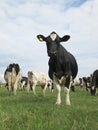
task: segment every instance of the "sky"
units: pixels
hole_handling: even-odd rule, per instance
[[[94,70],[98,69],[98,0],[48,0],[50,1],[44,0],[0,0],[0,79],[4,81],[4,72],[7,66],[11,63],[17,63],[19,64],[22,71],[23,76],[27,76],[28,71],[32,70],[36,71],[40,71],[46,73],[47,75],[48,71],[48,62],[49,56],[48,58],[45,42],[39,42],[37,38],[35,37],[39,34],[43,34],[41,35],[48,36],[51,32],[55,31],[61,38],[65,35],[70,35],[71,37],[69,41],[61,43],[66,49],[74,55],[77,61],[78,65],[78,73],[77,77],[89,76]]]

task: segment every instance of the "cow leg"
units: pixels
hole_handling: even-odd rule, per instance
[[[65,87],[66,97],[66,105],[71,105],[70,100],[70,88],[72,84],[72,76],[68,76],[66,79]]]
[[[9,97],[11,95],[12,89],[10,85],[8,85]]]
[[[56,84],[58,94],[57,95],[57,99],[56,104],[59,105],[61,104],[61,88],[59,84]]]
[[[46,91],[47,85],[47,84],[44,86],[43,92],[44,96]]]
[[[17,85],[18,85],[17,82],[18,81],[16,81],[13,88],[14,94],[15,95],[16,95]]]
[[[10,96],[12,91],[11,84],[11,78],[9,78],[8,81],[8,86],[9,96]]]
[[[69,92],[70,94],[70,89],[66,87],[65,86],[66,96],[66,105],[71,105],[70,102],[70,97]]]
[[[28,82],[27,85],[26,90],[29,94],[30,87],[30,83]]]
[[[21,90],[23,90],[25,85],[25,81],[24,80],[21,84]]]
[[[34,84],[32,87],[32,89],[35,96],[36,94],[35,89],[36,85]]]
[[[61,104],[61,88],[59,84],[56,76],[54,74],[53,77],[53,82],[57,89],[57,99],[56,104],[59,105]]]

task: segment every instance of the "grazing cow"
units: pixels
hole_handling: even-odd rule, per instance
[[[35,89],[36,86],[41,86],[42,90],[43,88],[43,92],[45,95],[45,91],[47,87],[47,77],[44,73],[40,72],[30,71],[28,73],[28,79],[27,90],[28,92],[31,86],[32,89],[34,94],[36,94]]]
[[[90,91],[89,90],[91,86],[91,78],[93,77],[89,76],[87,77],[83,77],[83,79],[86,89],[86,91]]]
[[[81,82],[80,79],[82,78],[75,78],[74,80],[74,84],[75,86],[79,86]]]
[[[28,78],[24,76],[23,76],[21,80],[20,90],[26,89],[24,88],[27,86]]]
[[[91,77],[89,76],[87,77],[85,77],[79,78],[79,84],[82,89],[85,88],[86,88],[86,91],[89,91],[91,83]]]
[[[91,95],[95,96],[96,94],[96,90],[98,86],[98,70],[95,70],[93,73],[92,77],[91,86]]]
[[[5,71],[4,76],[5,82],[6,80],[6,85],[8,89],[9,93],[10,96],[13,91],[15,96],[16,95],[16,91],[18,86],[18,84],[21,80],[21,73],[20,68],[18,64],[12,63],[14,64],[10,64]]]
[[[46,37],[42,35],[38,35],[37,37],[39,40],[40,41],[45,41],[46,43],[48,56],[50,57],[49,62],[49,69],[48,73],[50,78],[52,79],[55,86],[56,86],[57,90],[58,91],[56,104],[61,104],[61,89],[60,85],[64,85],[65,86],[66,94],[66,105],[70,105],[70,96],[69,94],[71,85],[73,81],[73,80],[76,76],[78,71],[78,67],[75,59],[73,55],[64,48],[60,43],[61,42],[63,42],[69,40],[70,36],[68,35],[63,36],[62,38],[58,36],[55,32],[53,32],[47,37]]]

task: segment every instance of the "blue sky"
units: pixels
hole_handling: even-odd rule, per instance
[[[46,36],[50,34],[53,31],[57,32],[61,37],[66,34],[70,35],[71,37],[69,41],[61,44],[76,57],[78,64],[79,69],[78,76],[78,77],[91,75],[90,74],[96,69],[98,69],[98,16],[97,18],[98,12],[98,0],[49,0],[51,1],[43,0],[16,0],[18,1],[12,0],[3,0],[1,1],[0,2],[0,45],[1,43],[0,52],[0,79],[3,79],[3,75],[6,68],[10,63],[18,63],[20,66],[22,70],[23,75],[27,76],[27,71],[32,70],[41,71],[47,73],[48,71],[48,58],[47,53],[46,46],[44,42],[42,43],[39,42],[36,37],[38,34],[42,34]]]

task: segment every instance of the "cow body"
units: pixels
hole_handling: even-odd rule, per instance
[[[71,37],[67,35],[65,35],[65,36],[61,38],[54,32],[53,32],[47,37],[42,36],[44,35],[38,35],[37,38],[41,41],[45,41],[46,43],[48,56],[50,57],[49,61],[48,65],[49,63],[49,69],[48,73],[50,78],[52,79],[54,84],[57,88],[58,93],[57,98],[56,104],[61,104],[61,87],[59,86],[65,86],[66,94],[66,104],[69,105],[70,105],[70,98],[69,96],[70,88],[72,84],[73,80],[76,76],[78,71],[77,63],[73,55],[64,48],[60,43],[61,42],[66,41]]]
[[[36,94],[35,89],[36,86],[41,86],[42,90],[43,88],[43,92],[45,95],[45,91],[47,86],[47,78],[46,74],[45,74],[41,72],[39,72],[29,71],[28,74],[28,78],[27,91],[29,91],[30,87],[32,89],[34,94]]]
[[[92,77],[91,86],[91,95],[95,96],[96,94],[96,90],[98,86],[98,70],[95,70],[93,73]]]
[[[19,84],[18,84],[21,80],[21,73],[20,68],[18,64],[13,64],[15,63],[11,64],[10,64],[5,71],[4,76],[5,82],[6,80],[6,85],[8,89],[9,93],[10,96],[13,91],[15,96],[16,95],[16,91]]]

